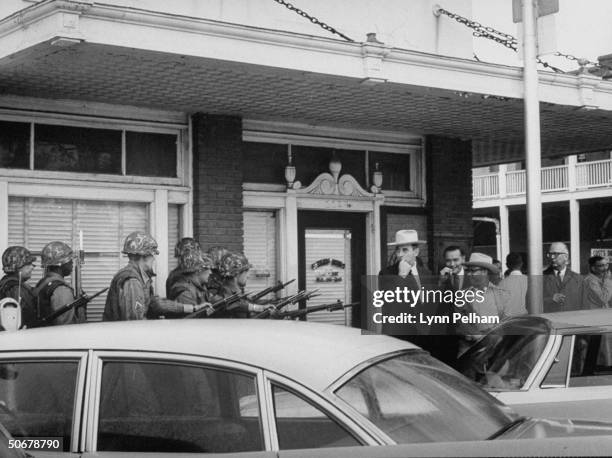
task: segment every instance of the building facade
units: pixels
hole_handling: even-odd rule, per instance
[[[107,285],[114,272],[127,260],[120,253],[123,238],[133,230],[149,230],[161,245],[155,289],[163,296],[166,273],[174,267],[173,246],[181,236],[195,236],[205,248],[218,245],[245,252],[254,265],[249,282],[253,289],[296,278],[289,290],[320,288],[322,301],[358,299],[361,274],[376,275],[390,255],[386,244],[400,228],[415,228],[428,243],[421,253],[427,266],[436,271],[442,250],[449,244],[472,245],[472,163],[513,159],[521,150],[521,70],[472,60],[472,31],[432,11],[434,2],[357,2],[308,2],[311,9],[355,41],[329,34],[275,2],[225,1],[194,2],[56,0],[3,2],[0,24],[0,248],[21,243],[37,253],[47,241],[62,240],[77,247],[82,231],[85,254],[84,288],[91,292]],[[612,136],[603,130],[612,109],[612,85],[592,76],[541,74],[542,100],[554,108],[544,115],[556,122],[543,132],[544,154],[570,148],[594,148],[612,144]],[[357,325],[359,315],[341,312],[312,318]],[[101,319],[102,297],[90,306],[90,319]],[[470,16],[471,1],[454,2],[460,13]],[[589,129],[568,128],[571,121],[589,119]],[[373,27],[362,31],[356,24]]]

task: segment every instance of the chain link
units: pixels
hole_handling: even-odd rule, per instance
[[[484,26],[477,22],[466,18],[457,14],[448,11],[440,7],[437,12],[457,21],[474,30],[473,35],[477,37],[487,38],[499,43],[508,48],[518,52],[518,40],[513,36],[489,27]],[[555,56],[563,57],[571,61],[575,61],[582,67],[587,65],[599,67],[598,63],[590,61],[587,59],[578,58],[572,55],[556,52]],[[537,62],[545,67],[550,69],[558,73],[565,73],[564,71],[537,57]]]
[[[277,3],[284,6],[288,9],[307,19],[312,23],[319,26],[330,33],[335,34],[350,42],[354,42],[354,40],[350,38],[338,31],[334,28],[312,16],[300,9],[289,3],[284,0],[273,0]]]

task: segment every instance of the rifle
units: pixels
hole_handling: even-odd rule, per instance
[[[277,285],[269,287],[257,293],[248,299],[250,302],[254,302],[263,297],[271,293],[275,293],[283,289],[288,285],[295,281],[295,278],[285,283],[278,281]]]
[[[310,292],[303,290],[294,295],[287,298],[275,304],[270,308],[254,316],[254,318],[260,319],[269,317],[275,314],[284,307],[291,304],[304,300],[308,300],[313,297],[318,296],[318,289]]]
[[[281,312],[277,315],[280,320],[285,318],[292,319],[300,318],[310,313],[320,311],[326,310],[330,312],[340,310],[358,305],[360,302],[355,302],[348,304],[344,304],[342,301],[338,300],[336,302],[332,303],[311,306],[301,309],[289,311]]]
[[[107,287],[90,296],[84,294],[74,301],[70,303],[65,305],[39,320],[33,327],[40,327],[49,325],[51,322],[68,311],[72,309],[76,309],[84,306],[97,297],[107,291],[110,287]]]
[[[183,317],[184,318],[201,318],[208,317],[227,308],[230,305],[241,300],[246,298],[252,292],[246,292],[244,293],[235,293],[214,303],[207,307],[204,307],[194,312]]]

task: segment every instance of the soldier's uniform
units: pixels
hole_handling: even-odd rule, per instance
[[[107,297],[103,317],[103,321],[119,321],[152,319],[164,316],[178,316],[195,311],[197,307],[158,297],[154,295],[152,277],[140,267],[136,261],[130,260],[128,264],[113,277]],[[152,256],[159,254],[157,242],[149,235],[143,232],[137,231],[127,235],[122,252],[129,255]]]
[[[186,237],[178,241],[175,247],[174,256],[179,261],[179,265],[169,273],[166,283],[166,289],[167,295],[172,289],[174,283],[180,280],[182,276],[182,272],[180,264],[181,257],[192,252],[201,253],[201,246],[194,238]]]
[[[185,252],[180,258],[179,268],[182,274],[167,293],[169,299],[175,300],[184,304],[196,305],[210,303],[209,294],[206,285],[194,279],[192,274],[212,269],[212,260],[208,254],[192,251],[190,252]]]
[[[26,248],[19,246],[11,246],[5,250],[2,256],[3,271],[7,274],[0,279],[0,299],[8,298],[12,298],[18,301],[21,297],[21,321],[22,327],[31,327],[36,321],[36,309],[37,299],[33,288],[26,283],[27,278],[21,277],[21,285],[20,280],[19,272],[23,267],[34,263],[36,259]]]
[[[47,244],[42,250],[41,261],[42,266],[46,269],[44,277],[39,281],[35,288],[35,292],[38,300],[37,310],[38,318],[41,319],[49,315],[60,308],[73,302],[76,300],[74,292],[71,286],[62,275],[46,268],[53,266],[60,267],[72,262],[76,256],[72,249],[66,244],[58,241],[54,241]],[[72,324],[81,323],[85,321],[85,311],[83,307],[76,310],[73,308],[58,317],[49,324],[53,325]]]

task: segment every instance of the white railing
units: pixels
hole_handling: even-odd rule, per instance
[[[566,165],[561,165],[559,166],[546,167],[541,169],[541,191],[559,191],[568,189],[568,169]]]
[[[579,188],[588,188],[612,185],[612,160],[599,160],[601,161],[586,162],[577,164],[576,169],[576,186]]]
[[[499,178],[498,174],[488,174],[486,175],[481,175],[473,177],[473,198],[482,198],[499,197]]]
[[[491,174],[475,176],[473,180],[474,199],[485,199],[521,195],[526,193],[526,170],[506,171],[505,181],[506,185],[505,194],[500,192],[499,185],[501,180],[500,174]],[[577,163],[574,168],[575,180],[576,189],[586,189],[602,187],[612,187],[612,159],[591,162]],[[545,167],[541,169],[541,192],[570,191],[570,171],[568,165]]]
[[[516,171],[511,171],[506,173],[506,194],[511,195],[515,195],[524,193],[526,188],[526,174],[524,170],[520,170]]]

